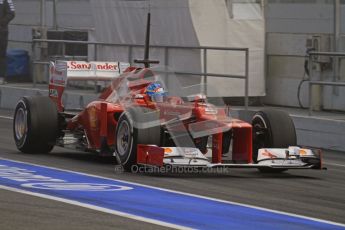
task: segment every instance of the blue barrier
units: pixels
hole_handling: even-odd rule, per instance
[[[29,56],[27,51],[26,50],[18,49],[12,49],[7,51],[7,74],[6,74],[8,79],[11,79],[11,77],[22,77],[20,78],[28,77],[30,73],[29,70]]]

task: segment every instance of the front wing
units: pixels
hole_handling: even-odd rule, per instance
[[[271,148],[259,149],[257,163],[237,163],[233,162],[229,163],[221,162],[223,163],[214,163],[196,148],[174,147],[161,147],[150,145],[137,145],[137,164],[143,166],[163,167],[164,166],[188,168],[260,168],[283,169],[323,169],[321,151],[302,148],[294,146],[284,149]]]

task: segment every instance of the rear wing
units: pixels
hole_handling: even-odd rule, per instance
[[[49,96],[57,105],[59,111],[63,111],[62,96],[63,92],[69,81],[109,81],[121,75],[130,65],[129,63],[119,62],[100,62],[96,61],[92,62],[78,61],[56,61],[50,63],[49,70]]]

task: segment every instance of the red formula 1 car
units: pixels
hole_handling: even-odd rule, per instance
[[[263,171],[280,172],[289,169],[322,169],[320,154],[313,150],[297,147],[295,127],[289,115],[281,111],[268,110],[257,112],[250,123],[231,118],[226,107],[218,106],[208,103],[207,98],[199,92],[203,85],[183,87],[179,84],[178,78],[164,69],[149,69],[148,51],[147,47],[144,60],[145,68],[129,67],[122,63],[104,63],[58,62],[51,66],[50,72],[49,97],[23,97],[16,106],[13,125],[15,142],[19,150],[26,153],[50,152],[54,146],[71,147],[81,150],[97,152],[102,155],[114,155],[125,170],[131,171],[133,166],[199,168],[217,168],[221,167],[242,168],[257,168]],[[70,80],[112,80],[110,85],[105,89],[98,99],[89,104],[77,114],[66,111],[62,103],[62,96],[66,83]],[[89,71],[72,74],[73,68],[87,69]],[[96,70],[109,71],[101,76]],[[117,73],[115,77],[110,73]]]

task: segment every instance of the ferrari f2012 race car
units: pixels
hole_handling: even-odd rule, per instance
[[[289,169],[322,169],[322,161],[320,152],[310,149],[297,147],[295,127],[291,118],[285,112],[273,110],[265,110],[257,112],[250,123],[230,117],[226,106],[214,105],[208,102],[207,97],[199,91],[204,85],[181,86],[178,78],[164,68],[149,68],[148,48],[145,53],[144,68],[129,66],[125,63],[112,63],[60,61],[50,64],[49,96],[23,97],[16,106],[13,126],[15,143],[19,150],[26,153],[48,153],[56,146],[73,148],[89,152],[96,152],[102,155],[113,155],[126,171],[131,171],[134,166],[163,167],[220,168],[257,168],[262,171],[279,172]],[[106,87],[97,100],[90,103],[78,113],[68,111],[62,103],[62,95],[69,80],[93,80],[98,81],[111,80],[110,85]]]
[[[104,155],[115,154],[118,160],[126,170],[130,170],[133,165],[160,166],[170,165],[177,167],[231,167],[258,168],[262,170],[281,171],[288,169],[305,169],[309,168],[318,169],[322,168],[320,155],[312,150],[297,147],[295,127],[289,115],[281,111],[265,110],[257,112],[253,117],[251,124],[237,119],[231,118],[226,107],[220,107],[208,103],[205,95],[193,93],[195,86],[185,88],[176,86],[176,82],[172,83],[173,87],[177,87],[181,96],[168,96],[171,92],[162,75],[155,73],[154,69],[129,67],[120,76],[116,77],[96,101],[91,102],[81,111],[77,113],[66,111],[62,103],[62,94],[68,78],[66,74],[69,62],[60,62],[58,69],[55,64],[51,66],[51,76],[49,88],[49,97],[40,96],[34,97],[23,97],[16,106],[13,125],[15,142],[19,150],[26,153],[49,152],[54,146],[69,147],[86,151],[94,151]],[[225,154],[231,155],[227,161],[222,159]],[[172,82],[172,76],[167,76],[168,80]],[[207,158],[207,153],[211,154],[211,158]]]

